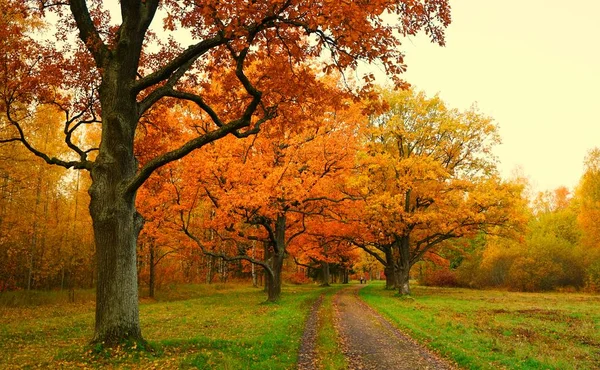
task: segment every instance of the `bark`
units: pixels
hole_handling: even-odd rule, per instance
[[[258,287],[258,280],[256,271],[256,267],[254,263],[252,263],[251,266],[251,272],[253,287]],[[252,258],[254,259],[255,257],[256,241],[252,241]]]
[[[151,243],[149,250],[150,257],[149,262],[149,297],[154,299],[155,295],[155,266],[156,268],[155,259],[155,254],[154,247]]]
[[[283,264],[284,258],[283,254],[278,253],[273,255],[272,260],[272,274],[267,274],[268,290],[267,289],[268,297],[268,301],[273,302],[279,300],[281,293],[281,275]]]
[[[227,261],[225,261],[221,259],[222,260],[219,260],[218,268],[219,272],[219,276],[220,282],[224,283],[227,281],[228,277],[228,265]]]
[[[409,283],[411,263],[410,262],[410,231],[406,231],[402,236],[396,238],[394,245],[397,247],[397,263],[396,261],[398,282],[397,287],[400,295],[410,295],[410,287]],[[406,212],[410,212],[411,190],[409,189],[405,195],[405,205],[404,207]]]
[[[208,284],[212,284],[212,283],[214,276],[214,257],[208,255],[207,260],[206,280],[207,285]]]
[[[92,218],[96,246],[97,278],[96,318],[94,342],[112,345],[128,341],[143,341],[139,321],[136,252],[137,239],[144,221],[135,208],[135,192],[126,191],[128,182],[133,178],[137,170],[137,162],[133,153],[134,133],[138,118],[135,98],[127,88],[127,79],[120,75],[117,67],[106,72],[100,90],[100,98],[103,109],[102,126],[102,137],[98,157],[91,171],[92,184],[89,190],[90,198],[90,213]]]
[[[386,263],[384,267],[384,271],[386,279],[386,290],[393,290],[397,288],[398,284],[397,273],[392,247],[390,247],[385,249],[385,261]]]
[[[322,286],[330,286],[330,274],[329,263],[325,261],[321,261],[322,277],[323,279]]]
[[[277,216],[275,224],[275,233],[273,243],[273,252],[271,256],[271,265],[272,273],[268,276],[267,285],[268,301],[274,302],[280,298],[281,292],[281,275],[286,248],[285,232],[286,226],[286,216],[281,214]]]
[[[322,286],[330,286],[330,267],[328,262],[326,261],[321,261],[322,277],[323,281],[322,282]],[[327,256],[328,250],[329,249],[327,244],[326,243],[323,247],[323,251],[325,256]]]
[[[349,272],[347,268],[345,267],[344,266],[343,273],[343,279],[342,283],[344,284],[348,284],[349,282]]]
[[[269,244],[267,242],[263,243],[264,253],[264,259],[272,268],[272,258],[273,258],[272,254],[270,250]],[[270,274],[269,276],[268,273],[266,277],[265,275],[264,292],[268,293],[269,291],[269,287],[271,279]]]
[[[398,255],[397,268],[397,287],[399,295],[410,295],[410,284],[409,286],[410,270],[411,266],[410,261],[410,247],[409,240],[410,240],[408,235],[403,235],[400,239],[397,244],[399,251]]]

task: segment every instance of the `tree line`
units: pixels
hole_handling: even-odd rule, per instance
[[[283,277],[302,282],[310,272],[318,271],[325,285],[334,277],[346,282],[351,269],[371,270],[375,260],[384,268],[387,287],[410,295],[410,280],[418,269],[423,281],[436,275],[473,276],[467,285],[484,286],[486,272],[501,277],[500,287],[511,281],[525,282],[519,289],[545,289],[557,285],[536,283],[537,275],[574,271],[554,258],[560,254],[584,271],[573,287],[591,286],[595,262],[591,252],[582,264],[562,252],[568,243],[594,248],[594,181],[573,201],[542,196],[538,203],[550,208],[529,211],[523,180],[501,180],[492,150],[499,141],[496,123],[473,107],[465,110],[451,109],[438,97],[427,97],[398,78],[405,68],[399,46],[403,36],[425,31],[435,43],[444,44],[444,30],[451,20],[446,0],[411,2],[388,1],[333,3],[284,1],[175,3],[155,0],[119,2],[121,18],[98,2],[75,0],[69,2],[1,0],[0,127],[0,289],[36,289],[90,287],[96,288],[96,324],[94,342],[112,345],[126,340],[143,341],[138,316],[138,287],[147,284],[152,296],[158,281],[201,282],[238,277],[264,281],[268,301],[279,299]],[[369,72],[356,80],[353,73],[361,62],[379,63],[395,83],[395,89],[377,89]],[[49,13],[63,21],[54,28],[44,21]],[[172,38],[157,34],[154,18],[163,18],[162,31]],[[540,229],[563,233],[556,242]],[[179,33],[186,28],[190,34],[187,45],[175,41],[187,39]],[[396,15],[395,23],[383,20],[382,14]],[[539,256],[526,246],[539,245]],[[556,216],[571,209],[570,217]],[[532,267],[542,272],[529,276]]]

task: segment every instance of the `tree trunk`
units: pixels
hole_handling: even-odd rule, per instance
[[[398,284],[396,264],[393,254],[393,247],[389,246],[385,251],[386,264],[384,267],[384,272],[386,279],[386,290],[393,290],[397,288]]]
[[[126,340],[141,340],[141,332],[139,324],[137,274],[136,261],[136,242],[143,223],[141,216],[136,211],[132,199],[128,201],[124,199],[120,199],[113,203],[105,200],[106,196],[105,192],[95,191],[97,187],[93,183],[91,194],[91,213],[93,221],[96,245],[96,255],[98,270],[96,308],[96,321],[94,342],[103,342],[108,345],[118,344]]]
[[[94,342],[110,346],[128,341],[143,341],[139,321],[136,252],[137,239],[143,225],[143,220],[135,207],[136,192],[126,192],[127,184],[135,176],[138,165],[133,153],[134,135],[137,122],[137,104],[134,97],[128,90],[128,78],[119,75],[119,65],[114,65],[105,73],[100,90],[100,99],[102,107],[102,136],[98,156],[91,171],[92,184],[89,190],[90,198],[90,213],[92,217],[96,250],[97,273],[96,320]]]
[[[254,288],[258,287],[258,283],[257,276],[256,267],[254,263],[251,263],[251,269],[252,283]],[[255,257],[256,241],[252,241],[252,258],[254,259]]]
[[[281,292],[281,275],[283,264],[284,258],[284,254],[277,253],[272,256],[272,275],[267,273],[267,283],[268,291],[267,289],[268,297],[267,301],[274,302],[280,299]]]
[[[322,275],[323,280],[322,285],[323,286],[330,286],[330,276],[329,263],[325,261],[321,261]]]
[[[405,235],[400,238],[399,243],[397,243],[399,250],[399,254],[397,265],[397,279],[398,284],[397,288],[400,295],[410,295],[410,288],[409,284],[410,272],[410,253],[409,236]]]
[[[149,297],[154,299],[155,295],[155,266],[156,268],[155,259],[155,250],[153,244],[149,244],[149,252],[150,256],[149,263]]]
[[[264,259],[269,266],[272,267],[272,259],[273,257],[268,243],[264,241],[263,245],[264,251]],[[264,292],[268,293],[269,291],[269,287],[271,279],[271,277],[267,275],[265,277],[264,290],[263,288]]]
[[[267,283],[268,301],[275,302],[280,298],[281,290],[281,275],[286,249],[285,231],[286,227],[286,219],[285,215],[279,214],[277,217],[275,224],[275,237],[272,256],[271,254],[271,263],[272,273],[267,280],[268,284]]]
[[[342,283],[344,284],[348,284],[349,282],[349,273],[348,268],[344,267],[343,270],[343,279]]]

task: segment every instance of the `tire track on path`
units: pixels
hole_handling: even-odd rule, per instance
[[[352,286],[338,292],[334,299],[336,322],[341,347],[348,361],[350,370],[371,370],[380,369],[384,370],[423,369],[453,369],[454,367],[447,363],[413,340],[405,335],[358,297],[358,291],[362,286]]]
[[[324,297],[323,293],[312,305],[306,322],[298,356],[298,370],[318,370],[318,362],[316,354],[316,347],[318,327],[318,313]]]

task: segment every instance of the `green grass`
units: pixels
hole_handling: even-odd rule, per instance
[[[396,296],[395,292],[383,290],[383,284],[372,284],[360,291],[360,296],[371,306],[386,316],[402,330],[414,338],[465,368],[474,369],[600,369],[600,296],[596,295],[556,293],[518,293],[498,291],[481,291],[460,289],[416,287],[412,289],[414,299],[403,299]]]
[[[280,302],[273,304],[264,304],[266,297],[262,290],[241,285],[210,285],[182,286],[160,292],[155,300],[144,299],[140,307],[141,324],[144,337],[155,348],[154,352],[134,351],[122,349],[96,350],[88,345],[93,333],[93,301],[87,300],[68,304],[59,299],[46,298],[37,304],[25,307],[23,299],[11,299],[12,304],[0,305],[0,368],[60,367],[65,368],[86,367],[90,368],[106,367],[155,369],[176,368],[222,369],[283,369],[296,368],[297,354],[306,316],[312,303],[319,295],[328,290],[311,286],[285,286]],[[23,304],[13,304],[18,300]]]
[[[347,285],[338,285],[333,287],[325,293],[318,315],[318,328],[316,349],[319,366],[320,369],[332,370],[347,369],[347,361],[339,346],[338,341],[337,332],[334,323],[334,312],[333,304],[334,294],[342,288],[347,287]]]

